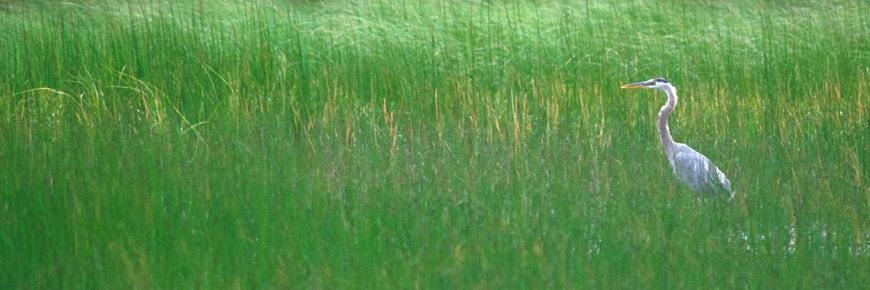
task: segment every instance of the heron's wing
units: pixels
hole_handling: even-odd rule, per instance
[[[730,192],[730,182],[720,170],[706,157],[684,144],[677,143],[675,147],[675,153],[672,162],[673,169],[675,174],[682,184],[689,187],[696,192],[716,195],[717,188],[717,184],[723,188]]]

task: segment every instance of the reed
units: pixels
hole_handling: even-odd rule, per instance
[[[731,1],[727,3],[688,1],[421,1],[399,0],[347,1],[10,1],[0,5],[0,186],[0,288],[558,288],[858,288],[870,283],[870,152],[868,116],[870,73],[870,5],[857,1]],[[702,197],[678,184],[657,141],[654,117],[667,96],[651,91],[623,91],[619,84],[664,77],[677,87],[681,100],[669,123],[675,139],[704,153],[728,175],[737,194],[736,201]]]

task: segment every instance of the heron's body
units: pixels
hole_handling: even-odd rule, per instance
[[[724,189],[733,197],[729,181],[721,171],[706,157],[685,144],[674,142],[668,127],[668,117],[675,107],[677,102],[676,89],[663,79],[652,79],[654,80],[622,86],[625,88],[654,88],[664,91],[668,97],[667,103],[661,109],[658,116],[658,128],[660,141],[676,176],[682,184],[697,192],[709,194],[715,196]]]
[[[718,190],[725,189],[729,194],[731,193],[730,182],[725,176],[709,159],[683,143],[675,143],[676,149],[676,154],[670,160],[671,165],[675,174],[682,184],[699,193],[708,193],[716,197]]]

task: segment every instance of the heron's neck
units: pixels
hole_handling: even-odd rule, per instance
[[[661,143],[669,160],[673,160],[673,156],[675,152],[675,145],[668,126],[668,117],[675,107],[677,102],[677,97],[674,86],[668,86],[663,89],[668,97],[667,103],[661,108],[658,117],[658,129]]]

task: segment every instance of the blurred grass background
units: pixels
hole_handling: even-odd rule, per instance
[[[859,1],[569,1],[194,1],[7,1],[0,4],[0,268],[0,288],[462,288],[859,288],[870,283],[870,201],[868,104],[870,100],[870,4]],[[703,198],[678,184],[658,143],[654,119],[666,96],[652,91],[623,91],[620,84],[667,77],[682,98],[669,123],[674,137],[709,157],[731,178],[738,199]]]

